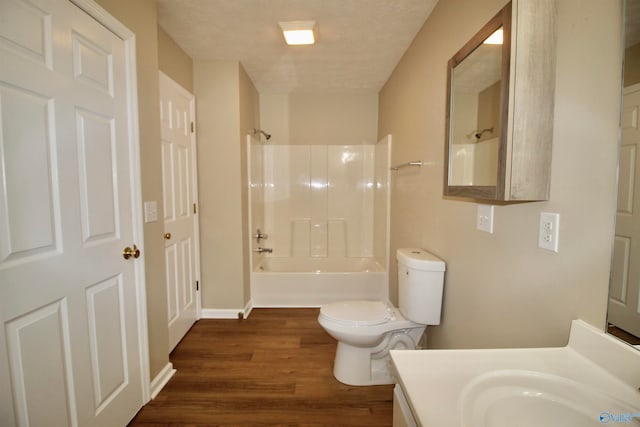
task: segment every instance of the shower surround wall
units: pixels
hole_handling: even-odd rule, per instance
[[[265,229],[270,231],[268,246],[273,249],[272,257],[306,258],[311,257],[336,258],[373,258],[374,153],[375,145],[347,145],[343,146],[325,145],[268,145],[263,147],[265,184],[264,191],[264,215]]]
[[[388,300],[389,190],[391,137],[387,136],[375,145],[259,145],[250,140],[251,184],[252,193],[251,210],[253,227],[267,230],[269,237],[259,245],[273,249],[272,253],[252,255],[251,294],[253,307],[315,307],[334,301],[350,299]],[[256,248],[259,244],[254,239],[252,243]]]

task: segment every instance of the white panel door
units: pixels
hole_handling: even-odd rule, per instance
[[[610,286],[610,297],[608,321],[622,329],[640,337],[640,192],[640,84],[625,89],[623,100],[622,135],[622,143],[620,157],[618,199],[612,278]]]
[[[133,244],[135,206],[132,173],[138,169],[131,162],[135,145],[130,126],[130,92],[127,79],[128,59],[125,42],[67,0],[0,0],[0,321],[0,426],[124,426],[143,404],[137,288],[141,260],[123,260],[122,249]]]
[[[198,318],[198,301],[197,282],[199,278],[199,258],[197,200],[197,181],[195,137],[192,127],[194,120],[195,103],[194,96],[164,74],[160,73],[161,127],[163,177],[165,248],[168,304],[169,350],[171,351],[188,331]]]

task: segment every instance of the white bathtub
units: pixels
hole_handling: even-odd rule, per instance
[[[372,258],[354,258],[338,259],[314,258],[264,258],[251,274],[251,301],[253,307],[317,307],[331,302],[349,299],[365,299],[388,300],[388,273]]]

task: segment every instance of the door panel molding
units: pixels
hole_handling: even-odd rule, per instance
[[[199,259],[199,219],[197,211],[197,164],[196,139],[193,127],[195,116],[195,97],[165,74],[159,71],[160,91],[160,110],[163,183],[165,248],[168,310],[169,350],[171,351],[200,316],[200,300],[196,282],[200,280]]]
[[[92,0],[0,0],[0,13],[11,12],[6,21],[12,21],[0,29],[0,101],[16,108],[1,108],[0,175],[9,182],[0,182],[0,322],[0,377],[12,380],[0,382],[0,425],[125,425],[150,398],[149,361],[145,284],[143,219],[138,119],[135,35]],[[142,250],[142,258],[125,261],[122,256],[123,247],[135,244]],[[22,26],[29,24],[35,29],[31,32]]]

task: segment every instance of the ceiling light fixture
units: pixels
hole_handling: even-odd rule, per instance
[[[307,45],[314,44],[316,39],[315,32],[315,21],[311,20],[312,21],[295,21],[279,22],[287,44],[290,45]]]

